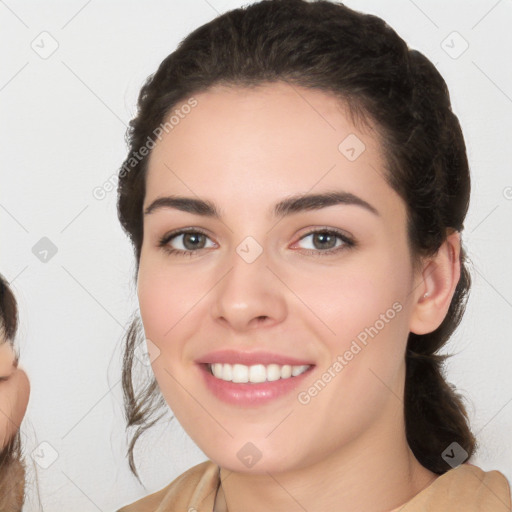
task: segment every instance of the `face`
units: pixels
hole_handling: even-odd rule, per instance
[[[138,299],[154,372],[165,399],[184,429],[211,460],[232,471],[278,471],[304,467],[325,459],[383,427],[400,413],[405,372],[404,355],[413,301],[414,277],[407,241],[405,203],[383,179],[385,166],[376,134],[369,128],[356,128],[338,101],[328,94],[279,83],[251,89],[217,87],[195,96],[196,105],[156,143],[149,160],[145,201],[144,232],[138,278]],[[215,370],[234,383],[209,374],[207,363],[216,362]],[[304,200],[304,195],[319,195],[331,193],[330,199]],[[288,366],[304,366],[293,371],[298,374],[307,365],[306,372],[291,377]],[[177,196],[194,200],[174,202]],[[245,382],[248,373],[251,379],[266,382]]]
[[[6,339],[2,330],[0,327],[0,440],[0,451],[4,449],[16,433],[24,416],[28,404],[30,389],[30,384],[25,371],[18,367],[15,361],[16,355],[10,341]]]

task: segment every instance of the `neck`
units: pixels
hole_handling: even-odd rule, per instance
[[[388,422],[387,427],[381,423],[362,434],[349,445],[344,445],[316,464],[277,473],[266,472],[261,474],[231,472],[221,467],[221,484],[215,506],[215,512],[257,512],[263,510],[277,510],[319,512],[334,510],[341,512],[393,512],[430,484],[438,476],[421,465],[414,456],[407,443],[402,412],[399,423]],[[397,431],[403,434],[397,437]]]

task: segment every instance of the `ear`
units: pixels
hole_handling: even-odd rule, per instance
[[[425,334],[434,331],[443,321],[447,313],[460,276],[460,232],[452,230],[435,255],[427,260],[413,290],[414,297],[409,329],[416,334]]]

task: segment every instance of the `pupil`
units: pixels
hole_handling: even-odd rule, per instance
[[[197,233],[198,234],[192,233],[188,233],[190,234],[185,234],[184,239],[184,246],[188,249],[196,249],[198,248],[198,244],[194,243],[194,239],[196,243],[200,237],[204,237],[204,235]],[[191,241],[192,238],[192,244],[187,243]]]
[[[318,241],[319,239],[321,243],[320,248],[333,248],[335,246],[331,243],[328,247],[326,247],[326,244],[322,245],[322,242],[324,242],[330,238],[330,242],[335,241],[335,237],[329,234],[325,233],[319,233],[315,235],[315,236]]]

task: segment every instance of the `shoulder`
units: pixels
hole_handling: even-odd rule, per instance
[[[416,496],[404,508],[404,512],[416,510],[416,504],[429,510],[443,511],[486,512],[508,512],[512,510],[510,485],[506,477],[498,470],[486,471],[472,464],[466,463],[448,471],[434,480],[434,482]]]
[[[486,471],[477,466],[467,463],[452,470],[452,478],[451,482],[446,482],[451,490],[458,495],[462,493],[472,495],[474,503],[480,507],[474,509],[485,511],[489,510],[496,511],[502,510],[508,512],[512,509],[510,484],[504,474],[496,470]]]
[[[187,470],[162,489],[133,503],[126,505],[116,512],[171,512],[175,510],[186,512],[194,508],[198,512],[212,510],[217,488],[219,483],[219,467],[209,459]]]

